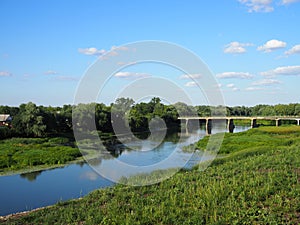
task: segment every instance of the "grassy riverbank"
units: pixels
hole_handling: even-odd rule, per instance
[[[95,191],[82,199],[59,203],[54,206],[23,215],[0,219],[0,223],[7,224],[245,224],[298,224],[300,220],[300,127],[292,126],[290,127],[263,127],[245,132],[226,135],[220,151],[224,157],[216,159],[203,173],[196,168],[190,171],[181,171],[169,179],[155,185],[140,187],[132,187],[121,185],[106,189]],[[204,147],[207,139],[197,143],[197,147]]]
[[[0,173],[22,170],[31,169],[35,167],[49,167],[55,165],[60,165],[76,159],[82,156],[80,152],[76,147],[73,142],[67,138],[59,137],[54,138],[13,138],[0,141]]]
[[[55,168],[64,166],[68,164],[76,163],[95,158],[100,154],[98,146],[93,146],[96,144],[89,139],[83,139],[77,142],[76,143],[72,134],[64,134],[57,137],[33,138],[13,138],[0,140],[0,176],[5,175],[19,174]],[[93,134],[97,139],[100,134],[102,142],[108,149],[116,143],[117,143],[116,137],[109,133],[99,133],[101,132]],[[78,149],[77,144],[81,145],[81,151]],[[106,158],[110,156],[106,154]]]

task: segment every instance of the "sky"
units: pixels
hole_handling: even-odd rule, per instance
[[[190,51],[199,57],[210,70],[223,96],[225,105],[232,106],[240,105],[251,106],[259,104],[278,104],[299,103],[300,99],[300,22],[300,0],[218,0],[160,1],[156,0],[148,1],[117,1],[93,0],[85,1],[63,0],[46,0],[42,1],[32,0],[0,0],[0,83],[0,105],[16,106],[30,101],[40,105],[60,106],[74,103],[74,97],[83,78],[90,67],[100,58],[112,52],[118,47],[131,43],[152,40],[172,43]],[[156,63],[134,63],[130,66],[122,68],[110,77],[105,84],[97,84],[102,91],[96,99],[106,104],[113,102],[124,88],[137,87],[133,82],[151,77],[163,78],[175,84],[187,94],[194,105],[205,105],[210,104],[197,82],[202,83],[204,74],[187,74],[172,66]],[[141,96],[135,101],[141,101],[148,96]]]

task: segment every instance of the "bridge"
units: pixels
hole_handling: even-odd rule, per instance
[[[226,124],[229,132],[232,133],[235,127],[234,122],[234,120],[250,120],[251,122],[251,128],[253,128],[257,127],[257,121],[260,120],[270,120],[275,121],[276,126],[280,126],[283,120],[290,120],[297,121],[297,124],[299,127],[300,123],[300,116],[296,117],[290,116],[266,116],[258,117],[260,116],[255,117],[237,116],[217,116],[199,117],[195,117],[187,116],[185,117],[178,117],[179,120],[185,120],[186,124],[186,128],[188,128],[189,121],[192,120],[205,121],[206,123],[206,130],[207,134],[211,134],[212,127],[214,122],[218,122],[220,124],[221,122],[225,122],[224,125]]]

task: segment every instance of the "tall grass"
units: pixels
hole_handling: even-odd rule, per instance
[[[94,191],[82,199],[59,203],[52,207],[30,213],[26,215],[2,220],[2,224],[300,224],[300,218],[300,138],[300,129],[296,127],[284,127],[280,128],[260,128],[237,134],[226,134],[221,150],[225,157],[215,160],[203,173],[196,168],[190,171],[181,171],[169,179],[155,185],[138,187],[119,185],[111,188]]]
[[[33,167],[39,165],[56,165],[63,164],[67,162],[75,159],[81,156],[80,152],[69,139],[65,138],[11,138],[13,139],[0,140],[0,172],[8,171],[27,168]]]

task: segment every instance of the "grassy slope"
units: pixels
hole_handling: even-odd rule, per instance
[[[300,222],[300,127],[282,127],[280,128],[262,128],[236,134],[227,134],[220,151],[225,157],[214,161],[205,172],[201,172],[196,169],[189,171],[182,171],[171,178],[156,185],[140,187],[129,187],[118,185],[113,188],[95,191],[82,199],[59,203],[55,206],[33,212],[21,217],[12,217],[5,223],[10,224],[208,224],[296,224]],[[206,140],[198,142],[200,147]]]

